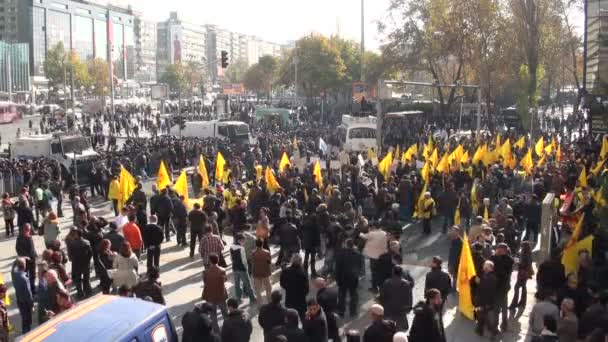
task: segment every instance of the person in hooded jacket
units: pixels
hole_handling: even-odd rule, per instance
[[[204,304],[195,306],[194,310],[187,312],[182,318],[182,322],[183,332],[181,342],[221,342],[220,338],[212,329],[212,321],[209,316],[209,311],[214,309],[205,303]]]
[[[445,332],[441,312],[441,308],[443,304],[442,296],[439,290],[435,289],[428,289],[425,294],[426,302],[420,301],[414,308],[414,317],[410,331],[409,338],[409,342],[446,342]]]
[[[222,341],[239,342],[249,342],[252,332],[252,324],[248,315],[237,307],[240,305],[238,300],[234,298],[227,299],[228,315],[223,324],[221,331],[221,337]]]

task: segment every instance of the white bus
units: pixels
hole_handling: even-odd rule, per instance
[[[356,117],[346,114],[342,116],[342,124],[338,128],[338,132],[344,149],[348,152],[366,152],[371,148],[377,149],[377,123],[376,118],[371,116],[363,117]]]

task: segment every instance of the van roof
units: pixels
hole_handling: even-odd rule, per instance
[[[21,338],[20,342],[46,341],[44,342],[77,341],[117,341],[137,328],[144,322],[153,319],[166,310],[164,306],[154,303],[138,299],[106,295],[99,295],[79,304],[42,325]]]

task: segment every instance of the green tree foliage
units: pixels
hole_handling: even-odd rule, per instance
[[[232,83],[242,83],[244,79],[246,73],[249,67],[247,61],[244,59],[240,59],[236,61],[231,63],[230,63],[228,67],[225,71],[224,76],[225,81]]]
[[[46,76],[49,80],[49,85],[56,87],[62,87],[65,81],[69,87],[71,83],[70,78],[70,74],[73,69],[74,75],[74,82],[76,87],[82,86],[87,87],[91,85],[92,81],[88,71],[87,65],[81,61],[77,53],[66,51],[61,41],[48,51],[44,64],[44,69]]]
[[[188,80],[186,74],[186,68],[180,63],[176,63],[167,66],[166,70],[160,75],[159,82],[166,84],[169,86],[171,92],[182,93],[187,91],[188,87]]]
[[[106,61],[99,58],[98,58],[88,61],[87,66],[90,77],[92,84],[95,88],[93,93],[98,96],[105,96],[109,95],[110,84],[109,73],[109,67]]]
[[[278,68],[278,63],[277,59],[269,55],[265,55],[260,58],[258,62],[250,67],[245,74],[243,80],[245,88],[260,94],[264,94],[268,97],[271,97],[273,83],[275,82],[276,75]]]

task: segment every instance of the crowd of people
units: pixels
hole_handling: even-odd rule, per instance
[[[14,235],[15,218],[18,233],[12,279],[24,334],[32,328],[33,304],[37,302],[37,323],[41,323],[73,306],[75,301],[95,294],[91,274],[93,270],[101,293],[136,297],[165,305],[159,271],[164,245],[173,238],[202,262],[203,302],[182,317],[183,341],[249,341],[252,334],[251,319],[242,308],[243,296],[259,310],[258,320],[267,342],[282,341],[384,341],[443,342],[447,340],[442,317],[446,303],[463,281],[470,284],[477,335],[495,337],[512,327],[513,313],[526,309],[528,281],[536,276],[536,300],[531,310],[528,335],[535,341],[603,341],[606,335],[608,287],[606,206],[608,173],[604,169],[608,139],[586,135],[572,142],[558,133],[544,136],[542,146],[528,138],[518,145],[522,136],[513,131],[458,138],[457,142],[434,134],[428,123],[393,147],[385,146],[381,155],[375,151],[346,155],[339,168],[314,171],[317,160],[329,162],[345,152],[332,148],[332,129],[307,121],[289,132],[265,127],[255,146],[237,146],[223,140],[187,138],[160,135],[146,138],[129,137],[121,147],[108,148],[90,174],[89,187],[67,186],[56,164],[43,160],[29,163],[7,160],[1,167],[22,172],[23,178],[16,200],[7,193],[1,199],[7,237]],[[414,298],[415,281],[403,265],[402,228],[407,221],[420,222],[420,235],[441,231],[450,241],[447,262],[435,256],[424,283],[424,298]],[[162,161],[172,174],[196,164],[202,155],[208,175],[197,167],[190,176],[192,198],[202,198],[202,203],[191,204],[170,185],[145,193],[143,183],[157,172]],[[534,262],[533,251],[540,241],[541,203],[549,193],[555,194],[549,258]],[[368,310],[372,323],[362,331],[339,331],[345,320],[359,317],[359,288],[367,274],[375,303]],[[134,190],[121,208],[119,178],[122,166],[138,180]],[[477,275],[468,279],[458,279],[463,245],[468,244]],[[95,217],[88,206],[91,196],[110,201],[115,217]],[[74,220],[66,237],[60,236],[59,221],[65,191]],[[574,267],[563,262],[563,257],[574,244],[593,236],[592,248],[577,250]],[[221,152],[227,162],[218,177],[215,158]],[[38,252],[33,241],[36,233],[44,237],[45,249]],[[228,258],[231,262],[233,293],[226,287]],[[272,291],[272,277],[277,270],[281,290]],[[280,162],[283,153],[293,157],[286,167]],[[9,320],[2,320],[2,333],[8,337]],[[279,246],[279,257],[273,258],[269,246]],[[406,144],[415,144],[415,153],[405,153]],[[385,169],[386,154],[396,156]],[[268,172],[276,176],[276,184],[269,184]],[[232,235],[234,242],[227,247],[225,235]],[[140,270],[141,259],[146,259],[146,273]],[[331,148],[324,150],[320,142],[327,141]],[[322,269],[317,269],[317,258],[322,258]],[[219,326],[218,309],[224,322]]]

